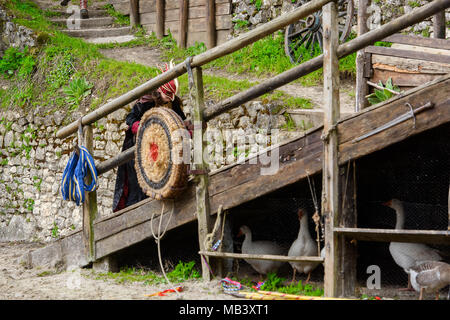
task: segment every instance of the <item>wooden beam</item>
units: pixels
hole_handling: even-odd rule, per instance
[[[356,100],[355,111],[359,111],[368,106],[368,102],[366,98],[365,98],[369,92],[369,88],[366,82],[367,80],[365,70],[367,64],[370,64],[370,60],[366,60],[366,55],[364,49],[357,51],[356,60]],[[360,36],[368,32],[367,19],[368,17],[367,10],[372,0],[359,0],[358,4],[357,25],[357,35]]]
[[[161,40],[164,36],[164,30],[165,6],[165,0],[156,0],[156,13],[157,11],[156,18],[156,37]]]
[[[130,0],[130,24],[132,27],[136,27],[139,26],[140,22],[139,9],[139,0]]]
[[[338,225],[342,227],[349,227],[353,228],[357,227],[357,205],[356,166],[355,161],[350,161],[346,164],[345,164],[340,167],[339,183],[339,202],[341,205],[341,212],[339,219]],[[339,276],[340,281],[337,282],[338,291],[337,291],[339,296],[347,297],[356,295],[357,273],[357,249],[356,242],[343,236],[338,235],[339,246],[341,250],[338,258]]]
[[[193,133],[194,155],[194,160],[195,170],[205,172],[196,176],[196,208],[198,224],[198,238],[200,250],[203,251],[210,249],[205,247],[205,241],[208,234],[212,228],[212,222],[210,216],[210,209],[208,188],[209,180],[207,171],[208,166],[204,159],[204,153],[206,150],[206,143],[203,138],[203,130],[202,126],[203,120],[203,111],[205,107],[202,69],[198,67],[193,70],[193,79],[189,79],[189,88],[191,100],[193,107],[194,135]],[[212,280],[208,265],[209,263],[207,256],[202,261],[202,278],[208,281]]]
[[[374,54],[397,57],[423,60],[443,63],[450,64],[450,55],[433,54],[425,52],[416,51],[399,49],[392,48],[388,47],[368,46],[364,51]]]
[[[207,42],[206,44],[208,49],[215,47],[216,43],[216,23],[215,4],[215,0],[205,0],[206,2],[206,6],[207,28]]]
[[[393,34],[393,35],[386,37],[383,41],[402,44],[421,46],[426,47],[440,49],[450,50],[450,42],[444,39],[430,38],[426,38],[418,36],[408,35],[397,34]]]
[[[422,243],[439,244],[450,245],[450,231],[432,230],[406,230],[384,229],[358,228],[347,228],[340,227],[334,228],[334,232],[340,235],[342,235],[350,239],[365,241],[390,242],[403,242]]]
[[[323,61],[324,89],[323,93],[324,99],[324,118],[323,135],[324,139],[323,154],[323,166],[322,213],[325,223],[325,257],[324,295],[330,297],[336,297],[338,293],[337,283],[339,275],[339,270],[338,261],[340,253],[339,244],[333,230],[338,221],[339,215],[339,179],[338,156],[338,136],[336,131],[336,127],[340,116],[339,95],[339,71],[337,51],[339,44],[337,9],[337,4],[333,2],[323,6],[323,42],[324,56]]]
[[[93,223],[97,215],[98,211],[97,202],[97,191],[91,192],[85,192],[85,200],[83,203],[83,237],[85,245],[86,251],[87,261],[95,261],[95,255],[94,230]],[[92,126],[89,125],[84,127],[84,142],[83,144],[92,155],[93,152],[93,131]],[[91,184],[92,179],[90,172],[85,179],[87,184]]]
[[[446,39],[446,25],[445,10],[442,10],[442,11],[434,15],[433,20],[433,26],[434,38],[441,39]]]
[[[296,257],[276,255],[263,255],[253,254],[231,253],[222,252],[206,251],[200,251],[199,254],[201,255],[213,257],[224,258],[248,259],[263,260],[279,261],[288,262],[323,262],[324,260],[323,258],[315,256],[298,256]]]
[[[179,0],[180,11],[179,12],[179,21],[178,40],[178,44],[180,48],[186,48],[187,35],[187,31],[188,25],[187,27],[188,19],[188,0]]]

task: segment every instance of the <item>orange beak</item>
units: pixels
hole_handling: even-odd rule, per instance
[[[303,215],[304,214],[302,209],[299,209],[298,211],[298,215],[299,219],[301,219]]]
[[[239,237],[243,236],[243,233],[241,229],[239,229],[239,231],[237,235],[237,237]]]

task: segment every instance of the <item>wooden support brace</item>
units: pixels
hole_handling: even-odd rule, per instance
[[[164,36],[164,30],[165,10],[165,0],[156,0],[156,37],[161,40]]]
[[[207,48],[210,49],[216,46],[216,29],[215,8],[215,0],[206,0],[206,5],[207,27]]]
[[[207,171],[208,167],[204,160],[203,153],[206,145],[203,139],[203,129],[201,125],[196,125],[194,131],[193,137],[194,145],[194,160],[195,170],[203,173],[196,176],[196,202],[198,226],[198,234],[200,251],[205,251],[210,248],[205,248],[205,241],[207,234],[211,232],[212,222],[210,216],[210,209],[208,187],[208,175]],[[189,73],[191,79],[189,79],[189,88],[191,99],[193,106],[193,115],[194,125],[203,123],[203,111],[205,107],[204,100],[204,94],[202,72],[202,68],[198,67],[193,70],[193,74]],[[204,256],[202,260],[202,276],[204,280],[211,281],[211,276],[209,269],[209,258]],[[187,60],[187,66],[189,70],[190,67]]]
[[[83,237],[85,244],[86,252],[86,256],[88,261],[95,261],[95,253],[94,230],[93,223],[96,217],[98,212],[97,203],[97,195],[96,190],[92,192],[85,192],[85,200],[83,203]],[[84,145],[91,154],[93,153],[93,131],[92,126],[89,125],[84,127]],[[92,178],[89,173],[89,175],[85,178],[87,184],[91,184]]]
[[[130,0],[130,24],[132,27],[136,27],[139,26],[140,22],[139,11],[139,0]]]
[[[188,21],[188,0],[179,0],[179,23],[178,42],[178,46],[181,48],[186,48],[187,37]]]
[[[324,59],[323,65],[324,83],[324,135],[328,138],[324,140],[323,167],[322,211],[325,219],[325,260],[324,295],[330,297],[336,297],[338,293],[337,283],[339,275],[338,265],[339,245],[337,237],[332,230],[337,223],[339,215],[338,190],[339,190],[338,145],[338,137],[336,127],[340,116],[339,97],[339,74],[337,50],[339,37],[337,19],[337,7],[336,3],[332,2],[323,7],[323,37]]]

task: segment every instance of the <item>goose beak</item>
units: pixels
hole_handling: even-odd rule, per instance
[[[243,234],[242,229],[239,229],[239,231],[237,235],[237,237],[239,237],[243,236]]]
[[[298,211],[298,215],[299,219],[301,219],[303,215],[304,214],[302,209],[299,209]]]
[[[383,202],[382,205],[384,206],[391,207],[392,205],[392,200],[388,200],[390,201]]]

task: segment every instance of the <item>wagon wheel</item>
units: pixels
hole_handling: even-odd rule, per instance
[[[293,64],[299,63],[302,59],[305,51],[309,50],[312,57],[316,44],[318,44],[321,52],[323,51],[322,36],[322,11],[320,10],[307,17],[303,20],[300,20],[286,27],[285,34],[285,53]],[[339,26],[340,42],[344,42],[350,34],[354,15],[354,9],[353,0],[338,0],[338,22]],[[296,6],[299,7],[310,0],[299,0]]]

